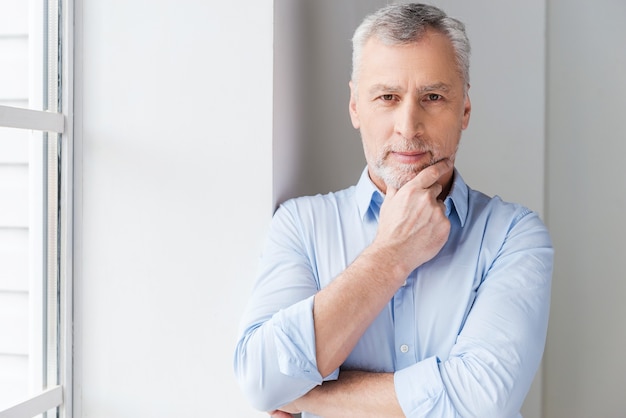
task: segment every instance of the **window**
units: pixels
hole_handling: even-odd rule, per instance
[[[0,339],[0,418],[55,417],[71,417],[72,355],[71,351],[72,289],[71,283],[72,217],[72,41],[72,0],[4,0],[0,17],[0,208]]]

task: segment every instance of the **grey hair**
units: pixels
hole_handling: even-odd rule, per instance
[[[356,84],[360,67],[363,48],[369,39],[374,37],[388,45],[403,45],[413,43],[420,40],[428,28],[436,30],[448,37],[452,44],[455,52],[458,69],[464,81],[466,90],[469,85],[470,54],[471,50],[469,40],[465,31],[465,26],[461,21],[447,16],[445,12],[434,6],[414,3],[408,4],[395,4],[389,5],[366,17],[356,30],[352,39],[353,48],[352,63],[352,83]]]

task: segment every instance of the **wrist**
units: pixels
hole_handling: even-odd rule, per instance
[[[403,257],[399,256],[399,251],[392,246],[387,246],[374,242],[363,252],[363,256],[372,264],[371,268],[377,270],[377,276],[382,278],[386,281],[390,281],[401,286],[414,268],[406,263]]]

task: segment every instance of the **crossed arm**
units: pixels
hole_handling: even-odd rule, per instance
[[[281,410],[269,411],[270,415],[275,418],[291,418],[293,413],[307,411],[326,418],[377,418],[382,416],[391,418],[404,416],[395,394],[393,373],[373,373],[357,371],[342,372],[338,380],[327,382],[315,388],[301,398],[288,405],[283,406]]]
[[[545,229],[535,216],[525,218],[525,226],[512,230],[510,247],[505,243],[497,262],[490,267],[486,285],[481,285],[477,297],[458,337],[447,358],[428,358],[394,373],[346,372],[335,374],[373,319],[389,301],[412,269],[422,264],[439,251],[433,241],[438,232],[447,240],[448,228],[441,203],[437,201],[438,186],[429,191],[415,181],[398,191],[389,190],[380,212],[377,238],[342,274],[321,290],[290,286],[283,296],[284,281],[257,289],[257,300],[284,300],[302,301],[270,316],[252,315],[260,326],[248,329],[238,350],[255,349],[238,352],[238,370],[243,373],[242,381],[249,386],[247,392],[257,407],[263,410],[280,407],[270,413],[277,417],[287,417],[286,413],[306,411],[325,417],[342,416],[404,416],[439,416],[478,415],[485,416],[509,416],[517,413],[540,360],[549,304],[549,276],[551,264],[551,250]],[[444,218],[442,231],[419,228],[420,216],[412,221],[405,212],[420,213],[426,228],[437,227],[438,215]],[[287,280],[306,262],[287,266]],[[416,201],[432,208],[432,212],[415,210]],[[281,309],[264,306],[262,312],[275,312]],[[507,230],[506,225],[495,224],[494,230]],[[272,271],[272,277],[284,277],[280,271]],[[438,166],[433,166],[431,175],[436,179]],[[411,259],[410,253],[421,254],[421,259]],[[279,354],[279,372],[273,352]],[[294,322],[288,318],[298,318],[308,323]],[[265,289],[272,292],[271,297],[264,296]],[[299,363],[310,358],[314,363]],[[412,241],[412,233],[420,238]]]

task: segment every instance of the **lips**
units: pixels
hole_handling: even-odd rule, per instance
[[[428,152],[412,151],[392,151],[390,154],[394,159],[402,163],[409,164],[413,164],[421,161],[428,156]]]
[[[393,153],[401,156],[412,157],[420,156],[426,154],[426,152],[412,151],[401,152],[399,151],[394,151]]]

